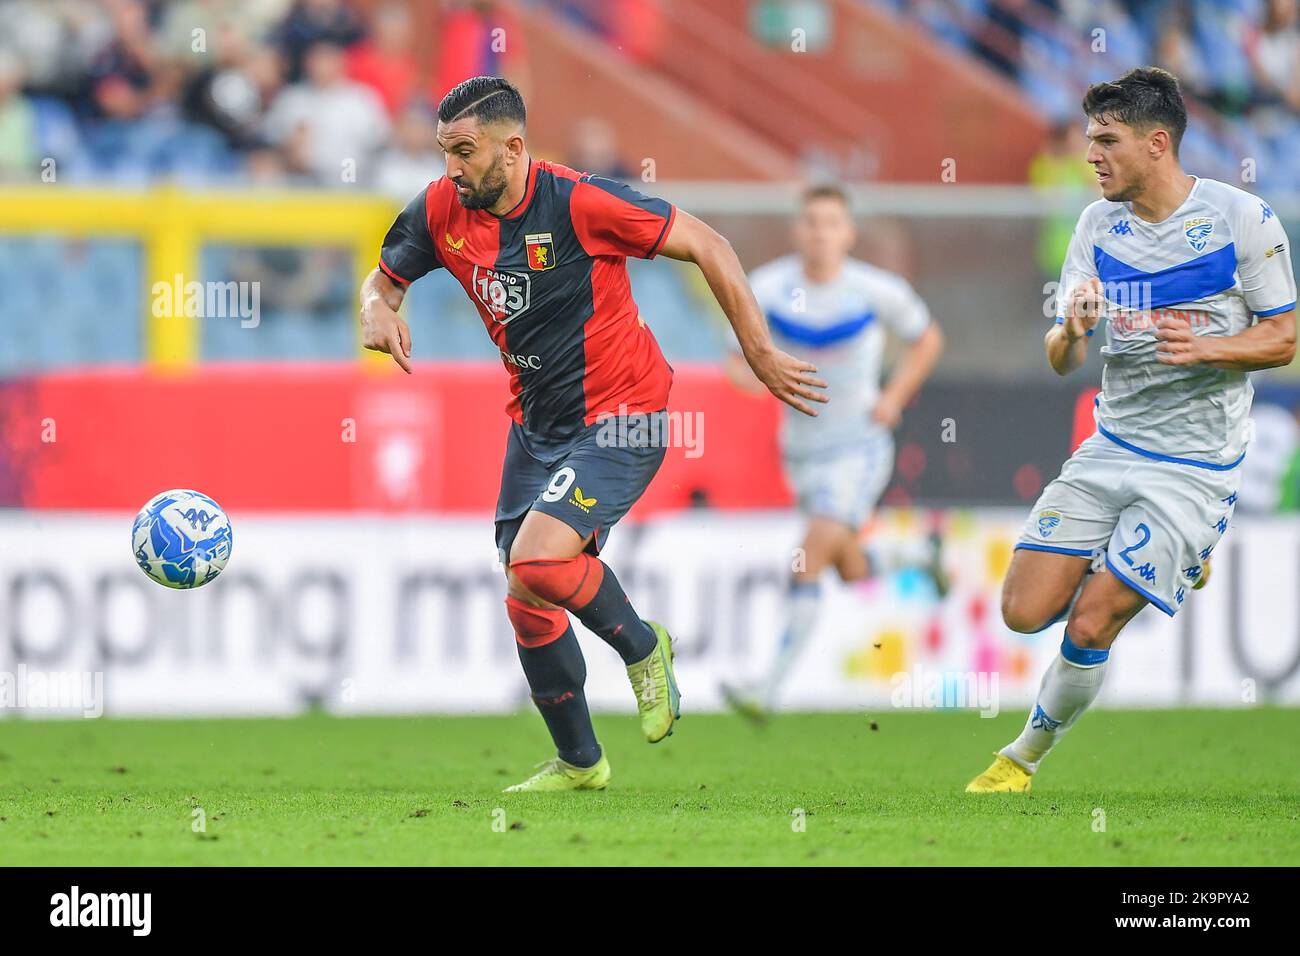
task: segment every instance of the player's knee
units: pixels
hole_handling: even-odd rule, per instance
[[[568,627],[568,619],[565,611],[556,607],[539,607],[526,602],[512,595],[506,598],[507,614],[515,631],[517,644],[531,648],[543,646],[552,642],[564,634]]]
[[[1001,598],[1001,611],[1004,622],[1009,629],[1018,633],[1029,634],[1042,630],[1052,620],[1052,613],[1043,610],[1040,603],[1030,599],[1017,589],[1004,588]]]
[[[1124,616],[1115,614],[1104,608],[1097,606],[1076,606],[1069,618],[1066,628],[1071,643],[1080,648],[1100,650],[1108,649],[1114,641],[1125,620]]]
[[[573,609],[585,607],[598,589],[603,577],[603,565],[585,552],[575,557],[558,559],[552,558],[512,557],[508,570],[508,578],[514,586],[520,587],[550,603]]]
[[[508,596],[528,604],[536,606],[546,606],[550,603],[532,592],[508,564],[506,568],[507,592]]]

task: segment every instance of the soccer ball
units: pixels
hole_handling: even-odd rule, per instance
[[[169,588],[188,589],[202,586],[219,575],[229,560],[233,542],[231,526],[227,515],[213,499],[196,491],[179,489],[164,492],[151,499],[136,516],[132,531],[132,546],[137,563],[152,580]]]

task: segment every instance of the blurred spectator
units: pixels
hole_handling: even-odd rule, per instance
[[[526,101],[528,97],[528,59],[522,27],[506,6],[491,0],[448,0],[438,27],[437,67],[433,98],[438,102],[454,86],[465,79],[480,75],[494,75],[506,77],[519,88]]]
[[[399,116],[395,125],[393,143],[381,153],[375,165],[376,173],[372,184],[375,189],[405,203],[432,181],[445,173],[445,160],[436,138],[436,114],[423,105],[412,105]]]
[[[1080,119],[1057,123],[1037,155],[1031,160],[1027,176],[1029,183],[1047,195],[1057,197],[1063,193],[1076,195],[1078,209],[1069,209],[1049,215],[1043,220],[1037,244],[1037,256],[1040,269],[1048,279],[1058,278],[1079,212],[1088,201],[1097,197],[1096,175],[1086,160],[1088,142],[1082,131]]]
[[[66,4],[57,5],[39,0],[0,0],[0,23],[4,24],[0,37],[0,45],[18,58],[23,68],[27,82],[34,91],[68,94],[74,93],[84,74],[87,46],[81,42]],[[99,35],[92,45],[96,50],[106,43],[110,35],[110,26],[101,8],[90,7],[83,19],[83,32],[94,32]],[[93,31],[87,29],[92,22],[96,26]]]
[[[30,102],[22,93],[23,70],[18,58],[13,54],[0,49],[0,181],[34,178],[38,171],[38,149],[35,111]]]
[[[1017,75],[1022,49],[1022,41],[1026,25],[1023,18],[1027,4],[1026,0],[1001,0],[988,6],[986,25],[976,37],[976,50],[986,61],[1001,73],[1013,77]]]
[[[378,7],[371,20],[370,39],[360,42],[348,50],[347,74],[354,80],[370,87],[380,96],[390,116],[395,117],[407,105],[414,91],[418,76],[418,66],[413,47],[413,36],[408,7],[399,0]]]
[[[608,0],[608,41],[627,57],[638,63],[655,63],[660,59],[663,46],[667,40],[668,30],[660,0]]]
[[[1300,111],[1300,3],[1295,0],[1272,0],[1267,5],[1264,23],[1248,45],[1248,51],[1253,71],[1264,98],[1269,101],[1279,101],[1293,111]]]
[[[329,185],[358,181],[368,175],[367,164],[383,143],[390,129],[382,101],[371,88],[347,79],[343,48],[323,40],[313,45],[304,58],[304,81],[287,87],[276,97],[266,117],[264,128],[268,139],[283,146],[291,171],[310,173],[320,184]]]
[[[258,45],[232,24],[223,24],[219,29],[216,51],[208,57],[212,63],[188,78],[183,94],[183,107],[188,118],[208,124],[223,134],[231,147],[242,151],[262,142],[261,120],[267,106],[281,86],[283,69],[279,54],[271,48]]]
[[[619,157],[615,128],[601,117],[589,116],[579,120],[575,125],[571,152],[567,162],[570,167],[582,172],[587,172],[614,179],[626,180],[632,178],[633,172]]]
[[[1134,66],[1156,63],[1180,77],[1193,119],[1182,147],[1190,169],[1227,181],[1239,180],[1242,156],[1259,160],[1260,190],[1300,189],[1300,169],[1291,161],[1300,142],[1300,41],[1297,37],[1298,0],[876,0],[921,23],[929,34],[946,44],[977,55],[1018,83],[1023,93],[1048,119],[1075,118],[1083,91],[1091,83],[1114,78]]]
[[[223,53],[222,43],[236,30],[244,42],[264,37],[283,21],[291,6],[291,0],[168,0],[161,12],[158,31],[160,48],[167,56],[181,60]],[[201,48],[196,50],[196,42],[201,42]]]
[[[362,38],[363,30],[360,21],[345,0],[296,0],[287,18],[275,33],[275,40],[286,55],[289,79],[299,81],[304,75],[306,58],[309,50],[318,43],[328,43],[342,47],[348,47]]]
[[[1193,93],[1199,96],[1208,96],[1212,93],[1201,71],[1193,68],[1197,55],[1191,32],[1191,8],[1187,4],[1175,3],[1167,7],[1159,29],[1154,52],[1154,63],[1178,75],[1184,91]]]
[[[580,29],[600,35],[606,43],[628,59],[641,63],[653,63],[659,61],[668,30],[663,8],[663,0],[549,0],[549,6],[560,16]],[[767,43],[767,32],[773,25],[781,36],[777,39],[782,42],[789,36],[784,27],[786,15],[794,16],[796,24],[808,29],[812,20],[817,17],[816,26],[829,23],[823,0],[814,0],[812,7],[807,2],[793,3],[788,0],[760,0],[750,10],[751,28],[760,39]]]
[[[102,116],[120,120],[135,119],[143,115],[153,100],[152,92],[159,63],[148,21],[148,11],[142,0],[108,0],[106,5],[113,28],[112,39],[93,58],[88,68],[86,94],[88,107]]]

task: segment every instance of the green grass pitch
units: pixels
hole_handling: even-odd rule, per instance
[[[116,720],[45,722],[0,719],[0,863],[36,865],[571,864],[868,864],[1295,865],[1300,862],[1300,764],[1293,749],[1300,736],[1300,710],[1261,708],[1244,711],[1098,711],[1086,715],[1040,771],[1032,795],[966,796],[961,788],[1021,726],[1019,711],[986,721],[971,713],[789,714],[758,730],[728,715],[687,715],[669,740],[649,747],[631,717],[601,716],[596,724],[615,770],[606,792],[516,796],[500,794],[550,751],[536,714],[502,717],[336,718],[316,714],[294,719],[173,721]],[[195,833],[195,808],[200,808],[207,830]]]

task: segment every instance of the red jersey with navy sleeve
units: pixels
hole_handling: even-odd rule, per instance
[[[453,184],[444,177],[430,184],[397,218],[384,240],[379,266],[393,280],[405,286],[440,266],[451,272],[470,296],[510,375],[512,397],[507,412],[531,433],[560,439],[574,435],[602,415],[658,411],[666,406],[673,372],[633,301],[625,258],[654,258],[670,231],[676,209],[664,200],[647,197],[620,182],[579,172],[551,162],[531,160],[525,193],[518,206],[503,216],[461,206]]]

